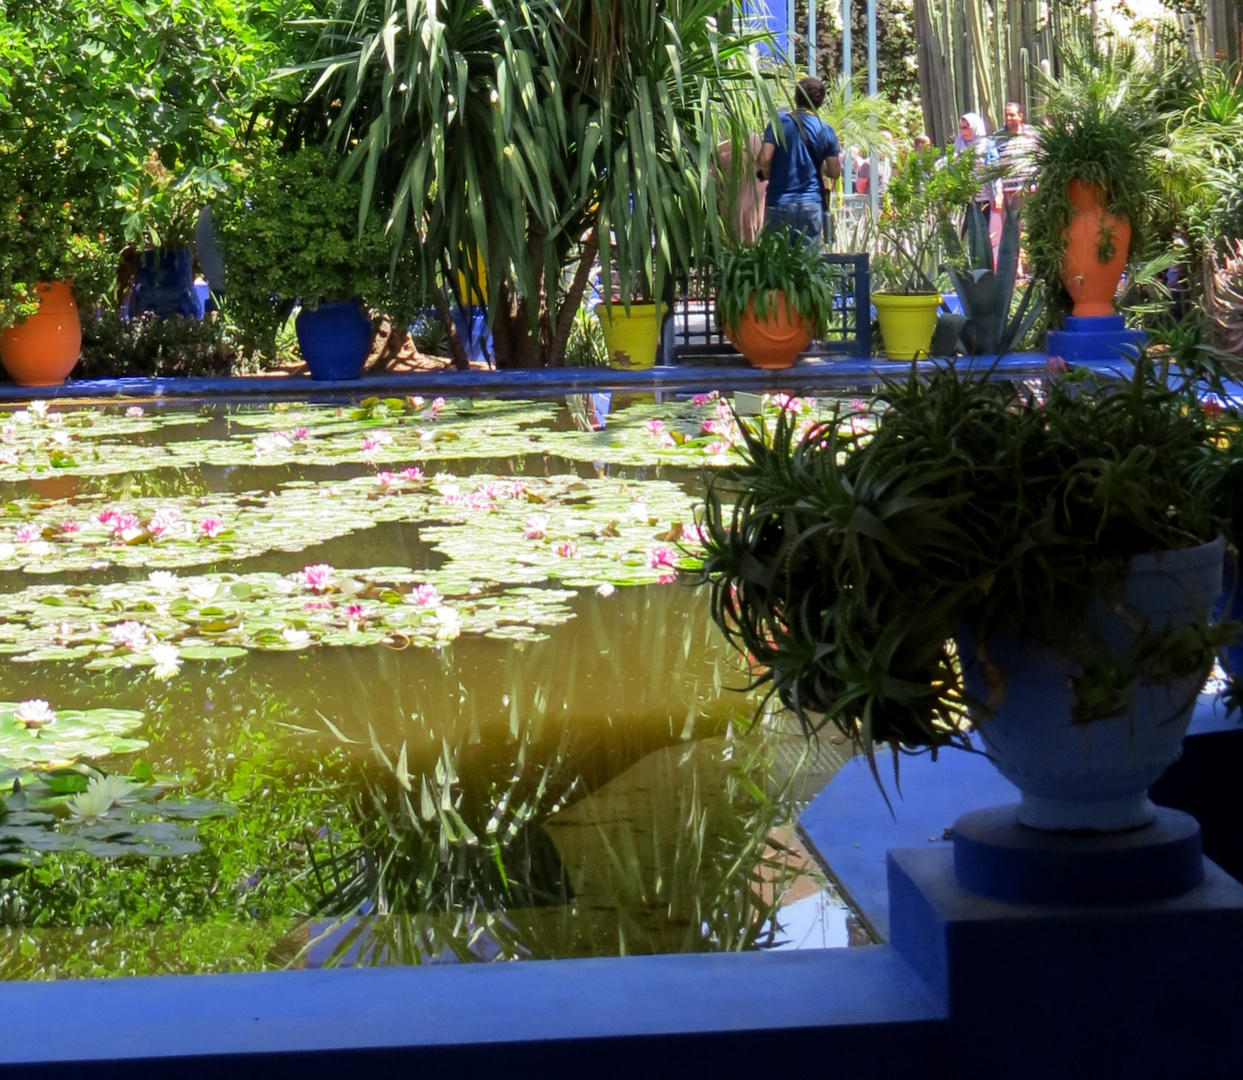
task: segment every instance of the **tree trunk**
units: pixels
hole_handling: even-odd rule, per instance
[[[434,301],[438,316],[446,334],[453,366],[460,370],[469,370],[470,363],[456,325],[451,313],[448,301],[442,291],[436,290]]]
[[[599,246],[598,231],[593,227],[583,243],[576,272],[562,301],[550,347],[549,366],[564,366],[567,344],[575,315],[581,304]]]

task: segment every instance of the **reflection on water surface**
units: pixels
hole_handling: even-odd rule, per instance
[[[747,730],[756,703],[709,618],[705,594],[693,587],[695,494],[700,472],[728,460],[732,420],[713,396],[693,401],[613,403],[605,429],[581,431],[570,411],[550,403],[379,402],[358,410],[309,407],[163,417],[103,411],[34,412],[5,422],[0,474],[9,512],[0,526],[0,774],[7,810],[1,821],[0,966],[9,978],[836,945],[852,939],[847,913],[799,846],[791,821],[799,798],[841,762],[827,743],[810,762],[800,741],[777,730]],[[17,708],[32,698],[47,701],[55,721],[31,728]],[[112,800],[99,775],[126,779]]]

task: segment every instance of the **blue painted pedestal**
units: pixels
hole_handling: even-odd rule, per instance
[[[1066,318],[1063,330],[1048,332],[1047,352],[1051,360],[1057,357],[1071,367],[1094,362],[1120,360],[1133,361],[1148,339],[1142,332],[1126,329],[1123,316],[1071,317]]]
[[[947,1014],[948,1072],[958,1080],[1098,1080],[1115,1077],[1243,1077],[1243,887],[1209,861],[1203,883],[1174,900],[1106,906],[1030,905],[987,899],[962,889],[955,876],[952,853],[944,846],[893,851],[888,855],[891,944],[919,974]]]

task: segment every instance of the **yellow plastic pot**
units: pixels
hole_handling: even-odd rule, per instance
[[[907,361],[928,357],[936,325],[941,297],[939,293],[931,294],[901,295],[881,293],[872,293],[871,301],[877,312],[885,354],[889,360]]]
[[[611,311],[599,303],[594,309],[601,324],[609,357],[609,365],[612,369],[633,370],[649,369],[655,366],[662,320],[655,303],[631,303],[628,316],[621,302],[611,304]]]

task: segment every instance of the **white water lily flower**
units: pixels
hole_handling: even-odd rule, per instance
[[[599,585],[596,589],[596,593],[601,597],[606,598],[612,596],[616,591],[615,587],[612,583],[606,582]]]
[[[16,551],[16,546],[12,543],[6,542],[0,544],[0,560],[6,560],[12,557]]]
[[[41,557],[54,553],[54,545],[47,541],[43,540],[37,540],[30,543],[27,549],[29,554]]]
[[[282,638],[286,644],[293,646],[301,646],[310,643],[310,634],[306,631],[287,627],[281,630]]]
[[[153,646],[147,651],[154,663],[152,673],[153,677],[160,681],[166,681],[176,676],[183,662],[180,657],[180,653],[177,647],[170,644],[160,643]]]
[[[14,714],[14,720],[29,730],[38,730],[55,722],[56,714],[47,701],[42,699],[30,699],[20,703]]]
[[[88,823],[96,821],[103,817],[115,806],[129,805],[135,801],[136,787],[121,777],[112,775],[108,776],[97,775],[91,777],[86,791],[73,796],[66,804],[71,816],[77,821]]]
[[[647,521],[649,516],[647,502],[637,501],[631,504],[628,508],[628,515],[638,521]]]
[[[160,593],[168,593],[176,590],[179,582],[177,575],[168,571],[154,571],[148,574],[148,581]]]
[[[47,401],[37,400],[31,402],[28,407],[30,413],[40,419],[44,418],[47,414],[48,410],[48,406]]]
[[[436,640],[441,641],[453,640],[460,636],[461,630],[461,622],[459,613],[455,609],[448,607],[437,607],[434,613],[434,619],[436,623]]]
[[[200,580],[189,583],[189,592],[192,598],[201,601],[205,601],[214,598],[218,589],[217,582]]]
[[[111,629],[111,638],[114,643],[127,648],[135,652],[145,649],[152,641],[152,634],[145,625],[139,622],[131,620],[114,625]]]

